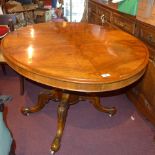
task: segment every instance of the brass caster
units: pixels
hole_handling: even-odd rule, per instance
[[[60,146],[60,138],[58,138],[56,137],[53,141],[52,145],[51,146],[51,152],[57,152],[59,150]]]
[[[112,117],[114,115],[110,114],[109,113],[109,117]]]
[[[54,99],[52,99],[52,101],[57,102],[61,101],[57,98]]]
[[[113,107],[113,110],[107,113],[110,113],[108,114],[109,116],[110,117],[111,117],[116,114],[117,111],[115,107]]]
[[[29,116],[30,114],[30,109],[28,108],[22,108],[21,113],[26,116]]]
[[[55,153],[55,152],[51,150],[50,149],[51,155],[54,155]]]

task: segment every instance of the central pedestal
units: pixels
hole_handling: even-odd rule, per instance
[[[33,106],[32,107],[22,108],[22,110],[21,110],[24,115],[28,115],[31,113],[37,112],[41,110],[48,102],[50,100],[52,100],[56,102],[59,102],[57,110],[57,115],[58,119],[57,126],[57,130],[56,135],[52,143],[51,148],[51,153],[53,154],[59,150],[62,136],[63,135],[63,131],[64,129],[67,116],[67,113],[70,106],[83,100],[89,100],[90,102],[98,111],[108,113],[110,117],[116,113],[116,108],[114,107],[110,108],[106,107],[103,106],[100,101],[100,97],[96,96],[93,94],[92,93],[80,95],[74,92],[67,91],[55,89],[54,89],[50,91],[48,90],[43,92],[39,94],[38,98],[38,102]]]

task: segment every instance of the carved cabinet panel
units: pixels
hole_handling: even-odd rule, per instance
[[[144,94],[145,97],[149,104],[155,109],[155,62],[151,60],[150,59],[146,73],[145,72],[144,77],[141,82],[137,85],[137,89],[140,93]]]
[[[121,15],[123,14],[113,13],[112,18],[112,24],[113,24],[118,27],[127,32],[131,34],[134,34],[135,32],[135,23],[136,25],[135,19],[134,19],[131,17],[127,17],[127,15],[125,16]]]
[[[145,115],[148,120],[150,120],[155,126],[155,62],[151,60],[149,60],[149,64],[148,65],[147,70],[142,78],[137,82],[135,86],[128,90],[127,94],[129,98],[133,101],[138,110]]]
[[[151,46],[153,46],[155,49],[155,27],[150,26],[140,23],[142,24],[138,24],[139,34],[139,38],[144,41]]]

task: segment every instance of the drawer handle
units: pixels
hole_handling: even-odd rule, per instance
[[[122,23],[123,22],[118,22],[118,25],[122,27],[122,28],[126,27],[126,24]]]
[[[148,41],[152,43],[155,43],[155,41],[152,35],[149,35],[148,37]]]
[[[151,57],[150,59],[155,66],[155,56]]]
[[[105,14],[101,15],[101,20],[102,26],[105,22],[105,15],[103,15]]]
[[[121,27],[124,28],[127,26],[124,24],[120,24]]]
[[[118,20],[115,20],[115,24],[123,28],[126,27],[126,24]]]

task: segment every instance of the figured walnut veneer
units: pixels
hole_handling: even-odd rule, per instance
[[[106,25],[102,27],[97,25],[82,23],[69,23],[65,22],[55,23],[50,22],[48,23],[43,23],[25,27],[18,30],[7,35],[2,42],[2,48],[4,56],[7,62],[11,67],[24,76],[35,81],[51,86],[63,89],[85,92],[97,92],[115,90],[126,86],[132,83],[141,77],[144,71],[148,61],[148,51],[145,45],[140,41],[134,37],[126,33],[112,27]]]

